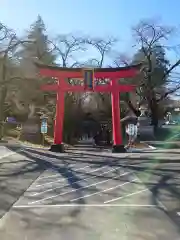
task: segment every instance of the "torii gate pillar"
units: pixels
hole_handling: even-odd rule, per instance
[[[138,69],[140,65],[136,65],[127,67],[117,68],[97,68],[93,69],[71,68],[65,68],[36,64],[40,69],[40,73],[45,76],[51,77],[55,77],[57,80],[57,84],[51,85],[46,85],[41,88],[45,91],[57,91],[56,116],[54,131],[54,145],[51,146],[51,151],[64,152],[63,141],[63,132],[64,110],[64,98],[65,92],[87,92],[85,91],[94,92],[104,92],[111,93],[112,111],[113,138],[112,152],[126,152],[123,144],[121,131],[120,118],[120,93],[133,91],[136,87],[133,85],[120,85],[118,82],[120,78],[132,78],[138,73]],[[66,78],[75,78],[84,79],[84,85],[71,85],[66,82]],[[94,78],[99,79],[106,78],[110,79],[110,84],[104,85],[94,85]]]

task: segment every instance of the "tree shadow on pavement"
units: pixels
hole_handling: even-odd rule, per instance
[[[81,211],[83,211],[84,207],[82,206],[80,207],[76,207],[68,209],[69,208],[62,207],[51,209],[47,208],[43,208],[43,212],[38,208],[33,208],[35,209],[30,208],[20,209],[13,209],[13,211],[16,215],[16,211],[20,216],[21,220],[24,225],[24,230],[27,231],[32,229],[33,231],[37,229],[39,229],[52,232],[54,228],[62,228],[71,226],[79,228],[88,229],[88,226],[79,221],[77,221],[78,216]]]
[[[152,204],[154,204],[170,218],[174,222],[175,222],[180,231],[179,217],[175,216],[175,211],[177,213],[178,209],[170,207],[169,206],[165,208],[160,205],[160,201],[166,206],[172,199],[168,197],[165,199],[162,197],[167,194],[167,192],[174,196],[174,200],[178,205],[180,197],[179,184],[178,180],[175,184],[175,180],[179,179],[180,171],[180,159],[168,160],[160,155],[160,159],[158,155],[154,161],[152,157],[146,156],[136,155],[132,158],[128,155],[124,157],[120,158],[112,156],[108,156],[104,157],[101,155],[97,156],[97,153],[93,154],[83,153],[68,153],[64,155],[53,154],[48,152],[42,152],[42,150],[34,149],[26,149],[20,152],[21,155],[29,159],[26,163],[28,167],[24,167],[21,169],[10,174],[12,176],[25,175],[26,173],[42,171],[50,169],[54,169],[58,173],[65,178],[71,187],[78,190],[79,198],[79,204],[84,205],[86,204],[85,199],[82,198],[84,193],[80,190],[83,186],[79,183],[83,180],[78,176],[79,172],[71,168],[70,164],[74,162],[77,163],[83,163],[92,164],[96,166],[104,166],[106,165],[113,168],[118,167],[133,172],[135,172],[142,181],[143,182],[136,182],[136,184],[141,184],[146,185],[151,192],[151,200]],[[99,177],[99,175],[95,173],[87,173],[88,176]],[[94,193],[97,189],[93,187],[88,190]],[[82,210],[79,208],[74,211],[78,214]],[[62,165],[57,164],[58,159],[62,164]],[[118,179],[119,172],[117,170],[116,174]],[[92,160],[91,157],[97,158],[97,160]],[[5,173],[2,177],[8,177]],[[104,178],[108,178],[108,176],[100,176]],[[165,188],[166,193],[162,192]],[[29,168],[30,164],[33,167]],[[147,176],[143,177],[145,173]],[[52,160],[56,160],[56,162]]]
[[[78,189],[81,189],[80,178],[73,172],[69,166],[68,162],[64,160],[61,166],[56,165],[56,164],[49,161],[43,159],[42,157],[34,156],[30,153],[25,152],[21,152],[20,155],[22,156],[20,160],[6,161],[1,161],[0,164],[1,169],[0,174],[0,189],[1,193],[0,198],[0,217],[2,217],[12,206],[27,189],[38,177],[42,172],[48,169],[55,169],[60,175],[64,177],[72,188],[77,190],[79,201],[78,199],[78,204],[83,205],[85,204],[85,201],[82,197],[82,192]],[[73,215],[77,215],[81,211],[81,207],[77,207],[69,214]],[[64,204],[68,204],[65,201]],[[13,165],[13,167],[10,166]]]
[[[172,221],[176,224],[180,232],[180,218],[178,214],[179,211],[180,213],[180,182],[179,182],[176,184],[174,184],[174,182],[176,178],[174,174],[166,174],[163,176],[161,176],[157,184],[156,184],[150,189],[152,193],[152,202],[160,208]],[[172,181],[172,183],[169,182]]]
[[[160,154],[160,158],[156,157],[154,161],[151,157],[145,156],[141,157],[141,156],[134,157],[131,159],[127,156],[128,157],[118,159],[113,157],[108,157],[98,161],[98,160],[94,161],[93,163],[96,164],[108,165],[112,167],[116,167],[118,166],[131,171],[135,172],[142,181],[142,184],[146,185],[151,192],[152,193],[151,198],[152,203],[165,212],[167,216],[169,216],[172,221],[175,222],[180,230],[180,226],[179,217],[177,214],[178,211],[180,211],[180,181],[177,180],[180,179],[180,159],[173,159],[169,160],[165,158],[165,160]],[[73,157],[68,155],[68,160],[72,162],[74,161],[78,162],[89,163],[93,161],[89,159],[92,154],[73,154]],[[49,153],[38,153],[52,158],[53,158],[53,154]],[[84,160],[80,160],[74,156],[80,157],[78,156],[84,156]],[[172,195],[165,198],[163,197],[167,192]],[[160,204],[161,201],[165,206],[168,205],[166,208],[162,207]],[[175,204],[175,207],[172,206],[172,200]],[[148,177],[147,175],[144,179],[144,173],[147,173]],[[140,182],[136,182],[136,184],[141,184]],[[166,190],[166,193],[165,193],[161,190]],[[65,157],[58,156],[62,159]],[[34,152],[34,150],[30,150],[30,152]],[[119,174],[117,171],[117,175]],[[179,207],[178,209],[177,204]],[[92,175],[95,176],[95,174]]]

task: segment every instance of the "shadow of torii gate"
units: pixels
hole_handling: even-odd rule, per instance
[[[117,81],[121,78],[131,78],[135,76],[139,71],[140,65],[132,65],[127,67],[111,68],[96,68],[92,69],[74,68],[66,68],[46,65],[35,63],[40,70],[40,74],[47,77],[53,77],[57,79],[57,84],[49,84],[42,86],[42,90],[47,91],[57,91],[56,116],[54,130],[54,144],[52,145],[50,150],[56,152],[64,152],[63,141],[63,132],[64,110],[64,96],[66,92],[104,92],[111,93],[112,109],[113,140],[113,144],[112,149],[113,152],[126,152],[126,151],[123,145],[122,138],[120,122],[120,93],[133,91],[136,87],[133,85],[120,85]],[[84,85],[72,85],[68,84],[64,79],[71,78],[84,79]],[[94,85],[94,78],[99,79],[106,78],[110,79],[110,84],[98,85]]]

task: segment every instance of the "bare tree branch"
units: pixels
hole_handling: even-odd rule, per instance
[[[111,52],[113,47],[117,41],[115,38],[110,38],[107,40],[106,40],[99,38],[87,38],[86,43],[91,45],[97,49],[100,55],[100,57],[98,61],[97,59],[98,63],[98,67],[102,68],[105,58],[105,56]]]
[[[69,64],[68,60],[69,61],[73,59],[73,54],[82,51],[82,52],[86,51],[86,48],[83,39],[77,36],[75,36],[71,34],[66,34],[68,35],[59,35],[54,39],[51,42],[51,43],[53,47],[53,51],[54,51],[58,54],[61,59],[61,64],[63,67],[67,67]],[[77,64],[78,63],[72,63],[73,66]]]
[[[131,59],[127,57],[128,56],[124,53],[122,53],[124,54],[120,53],[115,54],[118,56],[116,57],[115,58],[114,62],[113,62],[116,67],[127,66],[129,66],[131,63]]]

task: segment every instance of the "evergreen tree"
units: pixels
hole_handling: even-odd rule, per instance
[[[40,62],[44,64],[50,65],[55,63],[56,57],[52,52],[50,49],[46,32],[45,24],[40,16],[38,16],[37,20],[30,26],[30,30],[28,32],[28,37],[27,35],[28,40],[31,40],[31,42],[24,45],[22,49],[18,52],[20,59],[20,64],[22,71],[27,79],[24,83],[24,90],[26,91],[21,91],[23,101],[24,99],[28,103],[32,102],[30,101],[36,102],[36,103],[39,107],[41,104],[45,104],[44,99],[44,94],[40,89],[41,85],[46,83],[48,82],[52,82],[52,79],[46,78],[48,79],[43,78],[43,82],[41,76],[37,77],[38,71],[35,66],[34,64],[36,61]],[[30,94],[28,94],[30,98],[31,99],[27,98],[27,97],[27,92]],[[49,92],[48,96],[52,96]],[[28,82],[29,84],[26,83]]]
[[[25,44],[24,44],[22,48],[18,50],[18,56],[20,60],[20,67],[24,77],[23,81],[21,82],[21,86],[15,96],[18,96],[18,100],[15,104],[17,108],[21,111],[19,105],[23,108],[27,118],[38,116],[39,112],[47,114],[54,113],[54,104],[47,104],[52,97],[55,98],[55,93],[45,93],[41,90],[41,86],[49,82],[54,82],[54,80],[50,78],[42,78],[39,74],[38,76],[39,71],[36,67],[34,63],[36,62],[40,62],[44,64],[50,65],[55,63],[56,57],[50,49],[50,45],[48,39],[44,22],[40,16],[38,16],[37,20],[30,26],[30,30],[28,32],[27,39],[31,41]],[[29,112],[32,112],[30,117]],[[52,118],[55,116],[51,116]]]
[[[56,59],[56,57],[52,52],[50,49],[50,46],[47,34],[46,35],[46,30],[45,25],[40,15],[37,19],[30,27],[30,29],[28,32],[28,37],[27,35],[28,40],[33,41],[23,46],[25,47],[23,47],[19,52],[20,57],[21,59],[21,63],[24,68],[25,68],[26,72],[28,67],[29,69],[29,64],[33,64],[35,60],[39,61],[45,64],[54,64]]]

